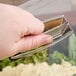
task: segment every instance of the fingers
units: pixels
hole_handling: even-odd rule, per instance
[[[28,31],[29,29],[30,34],[41,34],[44,30],[44,25],[40,20],[36,18],[32,18],[30,22],[30,25]]]
[[[22,39],[18,42],[16,43],[14,47],[15,47],[16,52],[24,51],[33,49],[42,45],[49,43],[51,43],[53,40],[52,36],[47,35],[43,34],[39,34],[41,35],[29,36],[27,37]]]
[[[24,24],[24,26],[22,28],[22,35],[30,35],[28,34],[36,35],[41,34],[44,30],[44,25],[40,20],[36,18],[32,15],[28,15],[27,21],[25,18],[23,22]],[[26,21],[26,22],[25,23],[25,21]]]

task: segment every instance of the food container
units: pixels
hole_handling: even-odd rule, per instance
[[[31,55],[40,51],[42,51],[46,49],[48,49],[48,57],[50,53],[54,51],[52,50],[60,50],[66,54],[68,53],[66,52],[68,52],[65,48],[64,51],[60,49],[63,49],[65,47],[61,48],[59,47],[66,45],[64,44],[68,45],[68,40],[69,36],[71,36],[73,32],[72,28],[71,27],[71,26],[67,20],[64,16],[64,15],[56,17],[55,17],[44,21],[45,28],[44,33],[48,34],[53,36],[54,40],[53,43],[47,44],[39,47],[30,51],[27,51],[16,55],[11,57],[11,59],[15,59],[28,56],[32,56]],[[64,39],[64,43],[62,45],[62,43]]]
[[[73,10],[73,4],[74,6],[76,2],[74,1],[76,0],[49,0],[51,1],[47,0],[46,1],[42,0],[35,0],[37,1],[32,0],[31,1],[27,1],[29,2],[23,4],[18,7],[20,7],[30,12],[38,18],[44,22],[45,22],[49,20],[54,16],[57,16],[61,14],[65,14],[66,16],[66,14],[64,13],[69,12]],[[62,52],[67,55],[68,55],[68,41],[69,35],[68,37],[58,42],[52,46],[51,45],[48,49],[48,54],[49,54],[56,50]],[[76,26],[72,26],[74,25],[70,26],[74,29],[75,32],[76,30]],[[71,23],[71,20],[73,19],[68,19],[69,23]],[[67,18],[71,18],[69,17],[71,16],[67,15]]]
[[[51,25],[51,26],[54,26],[55,25],[56,26],[56,25],[59,25],[59,22],[68,22],[69,24],[65,24],[63,23],[64,25],[62,25],[60,29],[62,30],[63,27],[66,28],[67,27],[67,29],[68,31],[66,31],[67,34],[66,35],[63,35],[63,37],[60,38],[57,40],[57,42],[55,41],[52,46],[48,47],[48,57],[51,53],[53,53],[54,51],[58,51],[64,53],[65,55],[68,55],[68,41],[70,36],[75,32],[76,29],[74,28],[75,26],[71,26],[71,24],[67,21],[67,19],[63,16],[63,17],[58,17],[57,19],[59,19],[59,20],[54,19],[54,21],[52,21],[52,23],[50,21],[52,20],[50,20],[50,21],[46,20],[46,26],[45,27],[48,28],[48,27],[46,27],[46,26]],[[64,20],[63,21],[59,21],[59,20],[62,20],[58,18],[63,18]],[[54,30],[55,32],[58,32],[57,28],[56,31]],[[54,36],[50,33],[51,35]],[[48,23],[49,21],[50,23]],[[67,27],[67,25],[69,26]],[[66,27],[63,26],[66,26]],[[54,24],[53,23],[54,22]],[[55,23],[57,23],[55,24]],[[55,21],[56,20],[56,21]],[[48,22],[47,21],[48,21]],[[57,22],[56,22],[57,21]],[[73,29],[74,28],[74,29]]]

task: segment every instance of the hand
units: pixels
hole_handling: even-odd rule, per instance
[[[42,22],[33,16],[33,15],[26,11],[18,7],[13,6],[4,4],[0,4],[0,59],[1,59],[12,56],[13,55],[19,52],[22,52],[28,50],[32,50],[30,49],[35,48],[41,46],[41,45],[49,43],[53,41],[53,38],[51,36],[47,35],[46,35],[42,33],[44,29],[44,26]]]

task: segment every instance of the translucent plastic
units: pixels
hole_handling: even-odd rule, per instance
[[[72,6],[72,10],[76,10],[76,0],[71,0]]]
[[[32,0],[28,1],[28,2],[21,5],[19,6],[25,9],[26,10],[27,10],[35,15],[47,14],[58,13],[62,12],[71,11],[72,7],[71,9],[72,3],[72,1],[70,0]]]
[[[76,21],[76,14],[71,12],[72,11],[76,9],[76,0],[30,0],[30,1],[19,6],[22,8],[30,12],[40,19],[41,20],[43,21],[48,19],[52,17],[64,14],[68,19],[70,23],[76,23],[75,19]],[[68,39],[69,37],[61,41],[55,45],[51,47],[47,48],[50,50],[48,50],[48,54],[49,54],[55,50],[57,50],[66,54],[67,56],[68,54]],[[72,26],[75,32],[76,32],[76,26]]]

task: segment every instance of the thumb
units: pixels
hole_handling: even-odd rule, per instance
[[[15,44],[16,53],[17,52],[23,52],[24,51],[33,49],[45,44],[50,43],[54,40],[53,39],[52,36],[43,34],[38,34],[40,35],[30,36],[26,37],[21,39],[20,41]]]

